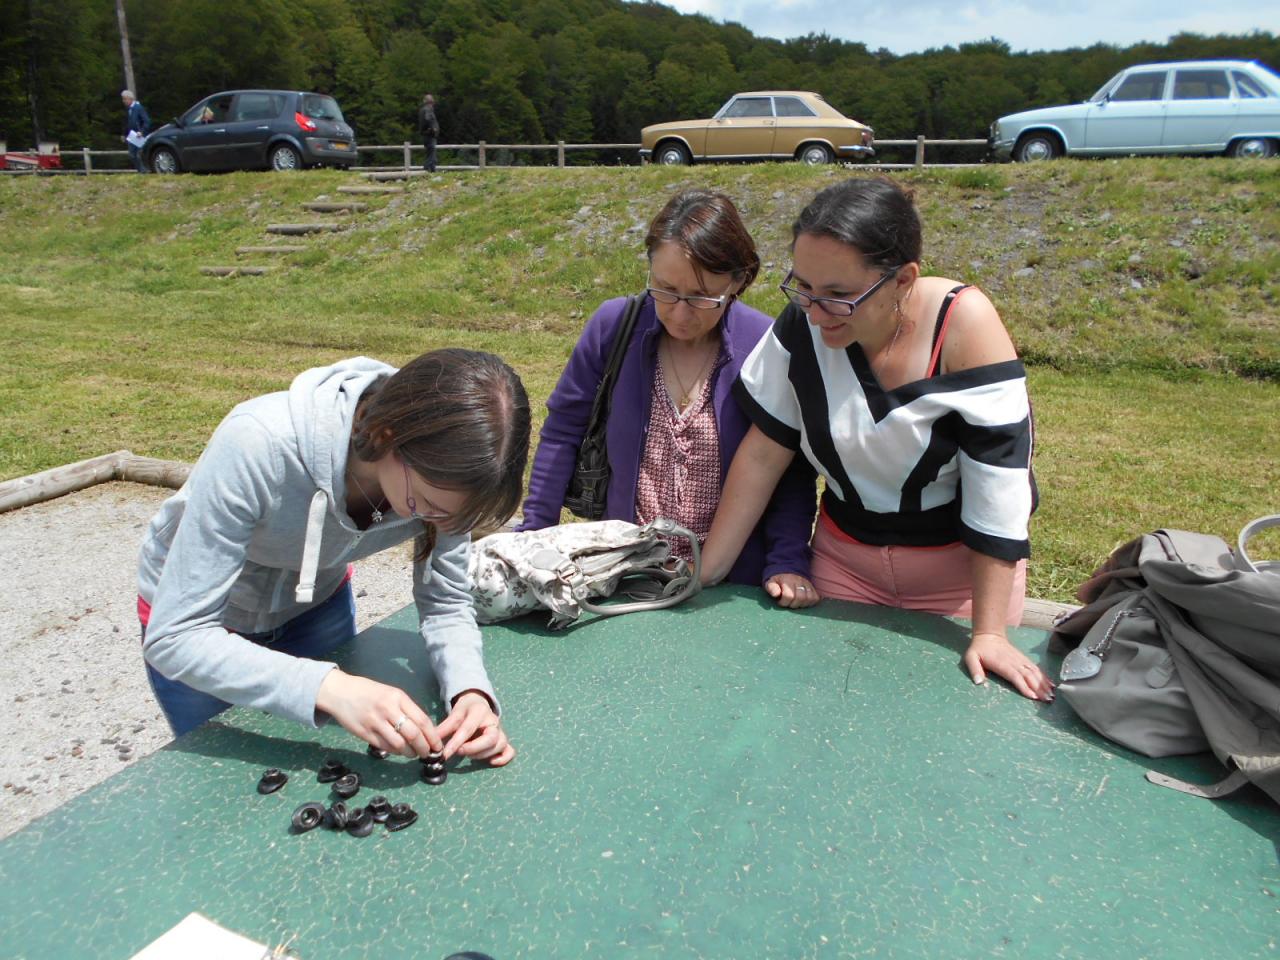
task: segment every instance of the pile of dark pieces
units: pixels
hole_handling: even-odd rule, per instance
[[[408,803],[390,803],[385,796],[375,796],[365,806],[348,808],[346,801],[357,795],[361,785],[360,776],[338,761],[326,758],[317,774],[317,782],[332,784],[331,790],[340,798],[329,807],[319,802],[305,802],[294,810],[291,820],[293,833],[303,833],[322,825],[336,831],[344,831],[356,837],[368,837],[377,823],[384,824],[388,832],[395,832],[406,828],[416,822],[418,815]],[[422,780],[431,785],[443,784],[447,777],[443,753],[433,752],[420,759]],[[263,772],[257,786],[258,793],[266,795],[280,790],[289,779],[287,774],[275,767]],[[370,746],[367,753],[378,759],[385,759],[389,752]]]

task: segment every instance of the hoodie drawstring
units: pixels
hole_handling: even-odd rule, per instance
[[[312,603],[318,566],[322,532],[327,510],[327,497],[323,490],[317,490],[310,503],[308,518],[304,541],[299,581],[295,590],[295,601],[299,603]]]

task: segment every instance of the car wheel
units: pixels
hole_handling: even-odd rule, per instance
[[[176,154],[170,149],[166,147],[158,147],[152,152],[150,161],[153,172],[160,174],[177,174],[180,169]]]
[[[798,151],[797,159],[808,165],[821,165],[831,163],[834,158],[830,149],[822,144],[807,144]]]
[[[280,171],[293,171],[301,168],[301,158],[297,150],[287,144],[279,144],[271,149],[269,156],[270,165],[273,170]]]
[[[1014,158],[1019,162],[1032,162],[1053,159],[1062,155],[1062,149],[1057,138],[1050,134],[1040,133],[1035,133],[1026,136],[1019,141],[1014,152]]]
[[[1234,141],[1229,151],[1231,156],[1240,158],[1257,159],[1263,159],[1273,156],[1276,152],[1276,144],[1270,139],[1263,137],[1249,137]]]
[[[664,165],[688,165],[691,159],[689,153],[681,144],[673,142],[664,144],[656,151],[655,158],[657,163]]]

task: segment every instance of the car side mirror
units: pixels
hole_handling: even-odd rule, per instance
[[[181,118],[175,117],[170,120],[170,123],[180,128],[186,127],[184,122]]]

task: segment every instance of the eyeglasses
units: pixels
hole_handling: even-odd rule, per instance
[[[726,293],[715,297],[699,295],[691,296],[682,295],[666,290],[647,286],[646,291],[655,302],[671,305],[684,301],[692,308],[700,310],[712,310],[722,307],[729,298],[730,294],[726,290]],[[731,280],[730,288],[735,281]],[[650,283],[652,279],[651,273],[649,279]]]
[[[438,524],[447,523],[451,518],[451,514],[437,509],[432,513],[424,514],[418,512],[411,484],[410,472],[406,462],[402,461],[402,465],[404,469],[406,485],[406,501],[410,511],[410,516],[414,519]]]
[[[828,315],[839,317],[846,317],[851,315],[857,307],[867,300],[881,287],[897,274],[900,267],[893,267],[886,272],[868,289],[853,300],[849,300],[812,296],[789,285],[794,273],[789,272],[780,288],[792,302],[804,310],[808,310],[815,303],[819,304]]]

